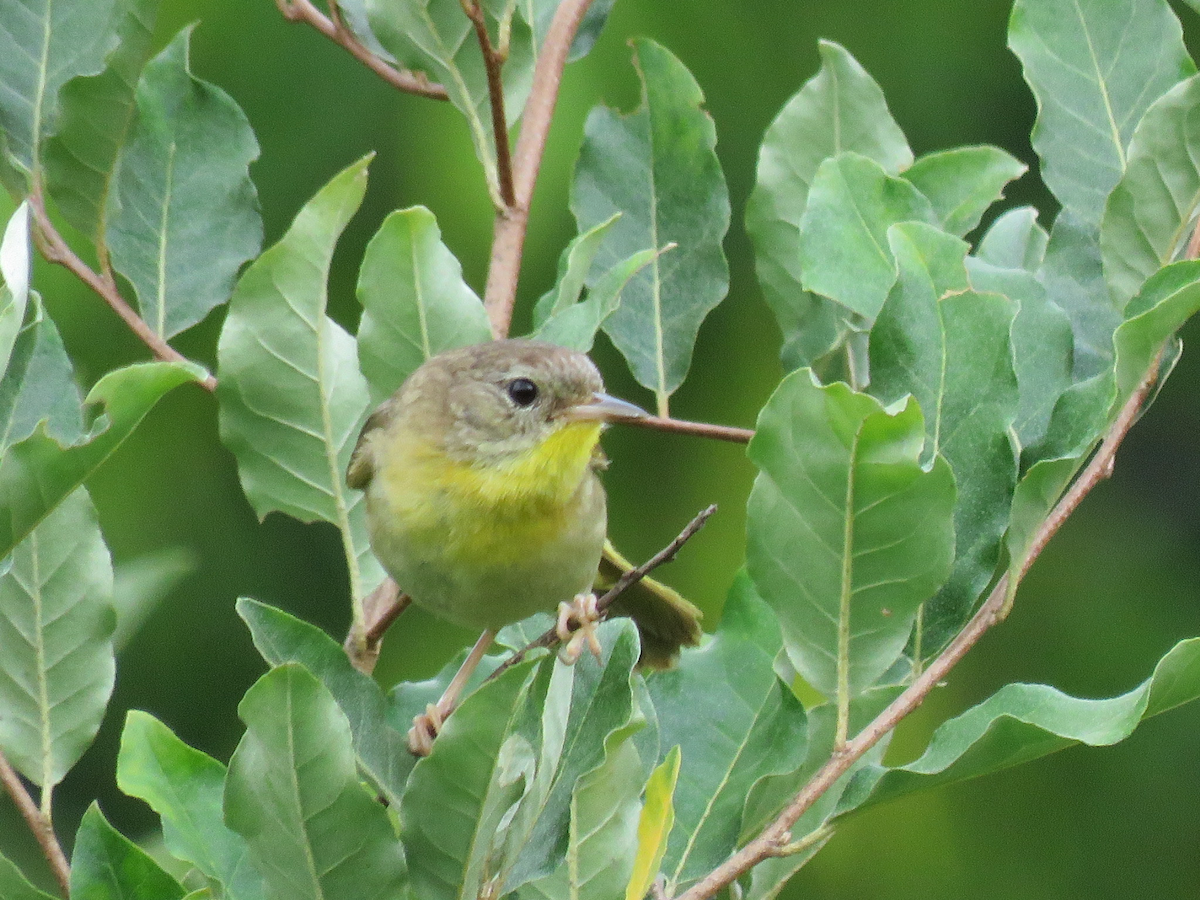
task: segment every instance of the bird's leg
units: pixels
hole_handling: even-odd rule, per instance
[[[408,748],[416,756],[427,756],[431,751],[433,742],[446,720],[456,707],[461,694],[471,675],[492,643],[495,633],[489,629],[485,629],[436,704],[429,704],[425,712],[415,716],[407,736]]]
[[[596,632],[596,626],[601,619],[595,594],[591,592],[577,594],[571,602],[563,601],[559,605],[556,629],[559,639],[565,644],[559,655],[564,663],[570,665],[577,661],[585,644],[599,662],[601,658],[601,648]]]

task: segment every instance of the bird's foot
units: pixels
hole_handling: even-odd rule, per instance
[[[415,756],[424,757],[430,754],[434,742],[451,710],[443,710],[440,702],[427,704],[426,711],[413,717],[413,724],[407,734],[407,743],[409,751]]]
[[[569,602],[564,601],[559,604],[556,632],[563,645],[559,655],[563,662],[568,665],[574,664],[582,653],[585,644],[597,660],[601,660],[601,648],[596,632],[596,626],[601,619],[595,593],[586,592],[577,595]]]

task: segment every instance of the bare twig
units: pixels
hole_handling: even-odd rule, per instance
[[[653,416],[645,416],[637,418],[622,419],[621,423],[649,429],[665,431],[742,444],[748,443],[754,434],[754,430],[729,426]]]
[[[514,306],[530,206],[570,46],[592,0],[563,0],[557,8],[543,43],[534,71],[531,90],[523,111],[521,129],[513,157],[513,182],[514,200],[508,209],[497,212],[485,296],[485,301],[494,337],[501,338],[507,336]]]
[[[43,814],[29,793],[20,777],[0,751],[0,780],[38,842],[53,874],[58,883],[64,898],[69,896],[70,884],[70,868],[64,853],[57,839],[49,818]]]
[[[962,630],[901,695],[850,741],[834,754],[763,831],[680,896],[676,900],[704,900],[713,896],[759,862],[778,854],[780,847],[788,843],[790,830],[803,814],[885,735],[922,703],[924,699],[991,627],[1003,619],[1008,599],[1010,574],[1006,574],[998,582],[983,605]],[[1072,486],[1041,524],[1033,540],[1028,554],[1017,570],[1017,580],[1024,576],[1030,565],[1086,494],[1111,473],[1116,451],[1132,425],[1156,382],[1161,355],[1161,350],[1136,390],[1125,403],[1093,457]]]
[[[448,100],[447,92],[442,85],[430,82],[423,73],[397,69],[365,47],[344,23],[335,1],[329,4],[331,16],[326,16],[308,0],[275,0],[280,11],[289,21],[306,23],[345,49],[353,56],[386,82],[399,90],[432,99]]]
[[[488,86],[498,175],[499,198],[503,205],[499,212],[511,207],[515,202],[511,153],[507,125],[502,76],[502,70],[507,54],[507,48],[496,48],[488,31],[485,12],[479,0],[461,0],[464,11],[473,24],[484,62]]]
[[[717,506],[712,504],[697,514],[678,536],[660,551],[644,563],[623,573],[607,592],[598,598],[596,605],[597,611],[602,615],[621,594],[656,568],[673,560],[681,547],[697,533],[717,510]],[[488,678],[494,678],[510,667],[522,661],[529,652],[537,648],[553,646],[559,639],[557,628],[553,626],[500,665]]]
[[[187,363],[187,358],[174,349],[143,320],[120,294],[111,277],[95,272],[73,251],[48,218],[40,191],[35,190],[29,197],[36,225],[35,238],[41,253],[49,262],[64,266],[103,299],[159,360]],[[200,383],[206,390],[215,391],[216,379],[210,375]]]

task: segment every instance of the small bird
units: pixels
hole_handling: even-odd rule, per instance
[[[483,649],[498,628],[579,597],[585,611],[604,556],[606,579],[630,565],[609,546],[606,554],[606,495],[597,473],[608,464],[598,442],[606,423],[645,416],[640,408],[604,393],[601,376],[592,361],[582,353],[527,339],[505,339],[448,351],[427,359],[366,421],[348,466],[347,485],[365,491],[370,544],[382,565],[414,603],[453,623],[484,630]],[[645,580],[619,597],[613,611],[634,617],[643,640],[643,664],[666,666],[683,645],[695,645],[700,638],[699,609],[665,586]]]

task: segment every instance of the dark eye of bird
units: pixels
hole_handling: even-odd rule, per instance
[[[539,392],[537,385],[532,381],[526,378],[516,378],[507,384],[506,389],[508,396],[517,406],[526,407],[530,405],[537,399]]]

